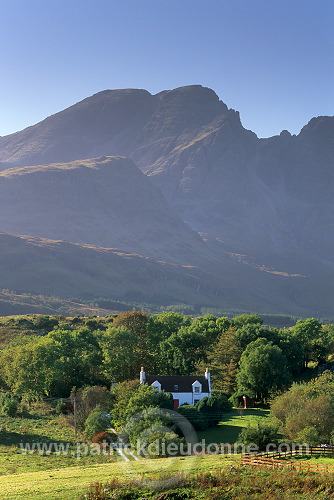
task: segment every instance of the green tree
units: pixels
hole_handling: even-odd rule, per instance
[[[21,345],[10,346],[0,352],[0,367],[1,377],[7,386],[16,394],[22,394],[27,393],[42,396],[50,395],[61,396],[68,396],[72,387],[100,383],[101,379],[100,371],[101,369],[102,357],[97,338],[94,334],[87,329],[72,330],[54,330],[44,337],[36,337]]]
[[[192,323],[188,328],[188,332],[193,332],[197,334],[202,336],[203,339],[202,342],[206,347],[211,345],[212,343],[216,341],[222,330],[220,329],[225,327],[225,321],[220,321],[217,325],[217,319],[214,315],[210,314],[206,314],[206,315],[195,318]]]
[[[172,422],[167,412],[160,412],[159,408],[149,407],[126,421],[123,429],[122,436],[123,441],[130,442],[135,449],[140,449],[142,454],[148,457],[152,457],[156,458],[165,455],[169,444],[172,443],[178,448],[181,440],[177,434],[172,429]]]
[[[100,386],[87,386],[79,389],[73,388],[70,397],[73,407],[73,412],[75,406],[75,413],[70,420],[74,425],[74,417],[78,429],[82,430],[84,427],[84,423],[93,410],[98,406],[102,411],[109,413],[112,406],[113,398],[112,394],[106,387]]]
[[[206,397],[201,400],[195,405],[198,410],[204,415],[210,427],[217,425],[222,418],[225,412],[231,411],[232,407],[231,403],[228,400],[226,395],[220,394],[218,395],[214,395],[210,397]]]
[[[102,355],[98,340],[99,335],[93,333],[87,328],[80,328],[76,330],[55,330],[49,333],[47,337],[52,341],[54,350],[57,354],[59,369],[54,374],[52,385],[52,393],[56,395],[64,396],[69,394],[73,386],[80,387],[86,385],[94,385],[102,382],[100,373],[102,361]]]
[[[12,417],[16,415],[18,410],[18,400],[13,395],[9,394],[2,394],[4,395],[0,395],[0,407],[3,414],[7,416],[11,416]]]
[[[232,394],[236,388],[236,378],[238,367],[238,365],[242,352],[237,336],[237,330],[232,327],[222,332],[217,341],[208,352],[207,357],[207,362],[212,378],[213,386],[225,393]],[[205,362],[199,364],[199,369],[203,371]]]
[[[296,337],[290,329],[283,329],[278,331],[278,339],[277,344],[287,359],[287,365],[289,370],[293,375],[297,375],[303,370],[304,364],[304,350],[302,342]]]
[[[113,322],[114,326],[119,327],[123,327],[129,332],[135,336],[136,340],[136,346],[135,351],[138,355],[137,368],[141,366],[149,367],[150,365],[148,330],[148,316],[146,312],[136,311],[127,311],[114,318]]]
[[[137,338],[134,333],[131,332],[124,327],[116,327],[111,325],[101,337],[100,346],[102,353],[103,373],[107,381],[118,382],[134,379],[139,374],[142,358],[138,352]]]
[[[40,337],[25,344],[7,348],[0,352],[0,365],[1,377],[14,394],[25,394],[44,396],[50,395],[51,387],[55,377],[61,377],[61,368],[58,357],[58,353],[51,339],[47,337]]]
[[[180,313],[172,312],[164,312],[159,314],[153,315],[148,318],[147,327],[149,340],[151,349],[159,345],[160,342],[169,338],[173,334],[177,332],[181,326],[189,326],[191,322],[189,317],[181,315]]]
[[[237,393],[240,395],[246,395],[252,398],[256,398],[261,400],[265,400],[271,391],[284,388],[291,381],[291,375],[287,368],[287,360],[280,348],[262,338],[260,338],[255,341],[250,343],[242,354],[240,361],[240,368],[237,375]]]
[[[320,322],[314,318],[309,318],[304,320],[302,319],[298,320],[296,324],[293,328],[293,332],[296,337],[302,344],[304,349],[304,367],[306,368],[310,359],[315,358],[314,361],[320,361],[322,357],[322,353],[320,354],[320,358],[316,355],[317,347],[319,348],[319,344],[323,338],[323,333],[322,326]]]
[[[148,407],[162,408],[173,410],[173,400],[171,394],[163,392],[164,391],[159,392],[153,387],[145,384],[141,385],[136,381],[130,381],[117,384],[113,391],[114,397],[114,402],[111,413],[113,422],[120,428],[133,416],[141,412]]]
[[[194,331],[187,327],[182,326],[177,332],[173,334],[166,340],[160,343],[160,352],[159,356],[160,360],[160,373],[163,375],[189,375],[194,373],[196,365],[201,361],[206,361],[206,350],[205,346],[206,342],[205,336],[201,333]]]
[[[262,321],[261,317],[257,314],[243,314],[241,315],[235,316],[231,321],[231,325],[239,329],[244,326],[249,324],[262,325]]]

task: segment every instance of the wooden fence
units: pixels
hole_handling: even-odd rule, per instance
[[[334,447],[328,446],[329,447],[315,446],[310,447],[300,446],[296,446],[285,450],[282,447],[280,450],[259,452],[256,456],[271,458],[284,458],[296,456],[316,456],[323,455],[330,456],[334,458]]]
[[[292,460],[276,460],[278,459],[257,455],[253,455],[244,454],[242,457],[241,465],[251,467],[259,466],[263,467],[280,469],[287,468],[294,470],[307,472],[330,473],[334,473],[334,465],[317,464],[313,462],[307,462]]]

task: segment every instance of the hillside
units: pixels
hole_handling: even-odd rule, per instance
[[[115,248],[173,261],[188,263],[192,256],[196,256],[205,250],[205,246],[201,238],[174,214],[160,193],[130,160],[118,157],[103,157],[95,159],[43,166],[13,168],[0,172],[0,228],[3,232],[22,234]]]
[[[104,297],[125,301],[138,301],[156,304],[166,304],[181,303],[185,297],[189,303],[195,303],[198,299],[198,290],[202,289],[201,299],[208,307],[212,301],[217,303],[215,296],[224,293],[217,283],[212,285],[210,275],[195,266],[185,266],[158,261],[142,256],[115,249],[75,244],[61,241],[0,233],[0,244],[1,252],[0,271],[2,287],[20,292],[37,293],[62,297],[78,297],[84,299]]]
[[[278,311],[283,314],[305,316],[309,314],[331,317],[334,296],[330,286],[319,288],[309,278],[262,270],[243,264],[228,256],[222,257],[222,264],[208,263],[208,269],[195,265],[181,265],[161,261],[116,249],[69,243],[64,241],[0,233],[0,246],[1,250],[0,271],[2,290],[15,290],[19,294],[25,293],[58,297],[65,299],[72,297],[85,301],[103,298],[110,300],[166,307],[175,304],[185,304],[192,305],[197,313],[201,313],[201,308],[215,308],[223,312],[254,311],[274,314]],[[32,312],[52,313],[73,310],[80,312],[85,310],[84,306],[76,303],[62,303],[56,304],[47,300],[38,301],[2,294],[0,298],[3,303],[2,314],[28,313],[29,304],[33,304]]]

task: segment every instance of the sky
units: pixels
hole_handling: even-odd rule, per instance
[[[68,107],[93,94],[106,89],[141,88],[155,94],[161,91],[186,85],[199,84],[212,88],[227,106],[239,111],[243,126],[261,137],[277,135],[284,129],[297,135],[313,116],[334,115],[334,0],[55,0],[0,0],[0,136],[16,132]]]

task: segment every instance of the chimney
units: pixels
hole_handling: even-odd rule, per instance
[[[144,371],[144,367],[141,367],[140,378],[140,384],[145,384],[146,380],[146,375]]]
[[[205,373],[205,378],[206,378],[208,382],[209,389],[210,395],[211,393],[211,384],[210,373],[207,367]]]

